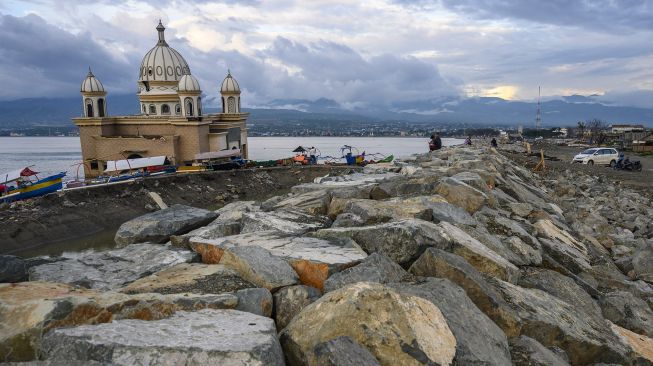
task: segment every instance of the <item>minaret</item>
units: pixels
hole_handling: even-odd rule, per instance
[[[190,74],[190,70],[185,67],[183,74],[178,83],[178,94],[181,107],[181,115],[184,117],[201,117],[202,113],[201,98],[201,89],[198,80]]]
[[[223,81],[221,87],[223,113],[228,114],[236,114],[240,113],[240,96],[241,92],[239,86],[237,82],[232,76],[229,69],[228,74]]]
[[[81,85],[80,90],[82,97],[82,105],[83,107],[82,116],[89,118],[104,117],[107,115],[106,98],[106,92],[102,84],[94,75],[89,66],[89,71],[86,78],[83,81]]]

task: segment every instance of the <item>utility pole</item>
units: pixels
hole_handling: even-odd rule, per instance
[[[541,123],[542,125],[541,110],[541,87],[538,86],[538,98],[536,115],[535,122],[535,128],[536,130],[540,130],[542,128]]]

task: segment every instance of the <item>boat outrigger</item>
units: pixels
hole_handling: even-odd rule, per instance
[[[62,189],[62,178],[67,174],[63,172],[41,179],[37,176],[38,172],[31,170],[32,165],[24,168],[16,170],[0,175],[0,202],[11,202],[44,195],[55,192]]]

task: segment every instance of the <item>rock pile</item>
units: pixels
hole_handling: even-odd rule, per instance
[[[15,283],[0,284],[0,361],[44,360],[61,363],[142,364],[299,365],[526,365],[653,364],[653,204],[649,197],[570,170],[561,175],[535,175],[489,147],[454,147],[388,164],[371,165],[356,173],[327,177],[293,187],[291,193],[261,202],[234,202],[214,212],[178,205],[125,223],[116,236],[120,249],[29,261],[12,257],[0,258],[2,280]]]

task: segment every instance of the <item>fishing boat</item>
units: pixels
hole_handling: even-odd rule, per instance
[[[103,183],[109,183],[129,180],[149,176],[154,176],[176,172],[176,167],[170,164],[166,156],[155,156],[155,157],[128,159],[112,161],[107,161],[107,167],[104,171],[106,175],[98,178]]]
[[[207,167],[209,169],[218,171],[238,169],[246,165],[246,161],[241,156],[242,154],[240,149],[236,148],[231,149],[195,154],[195,160],[196,164],[200,164]]]
[[[32,165],[24,168],[5,173],[0,176],[0,202],[11,202],[44,195],[55,192],[62,189],[62,179],[66,174],[66,172],[61,172],[57,174],[40,179],[37,176],[38,172],[31,169]]]

